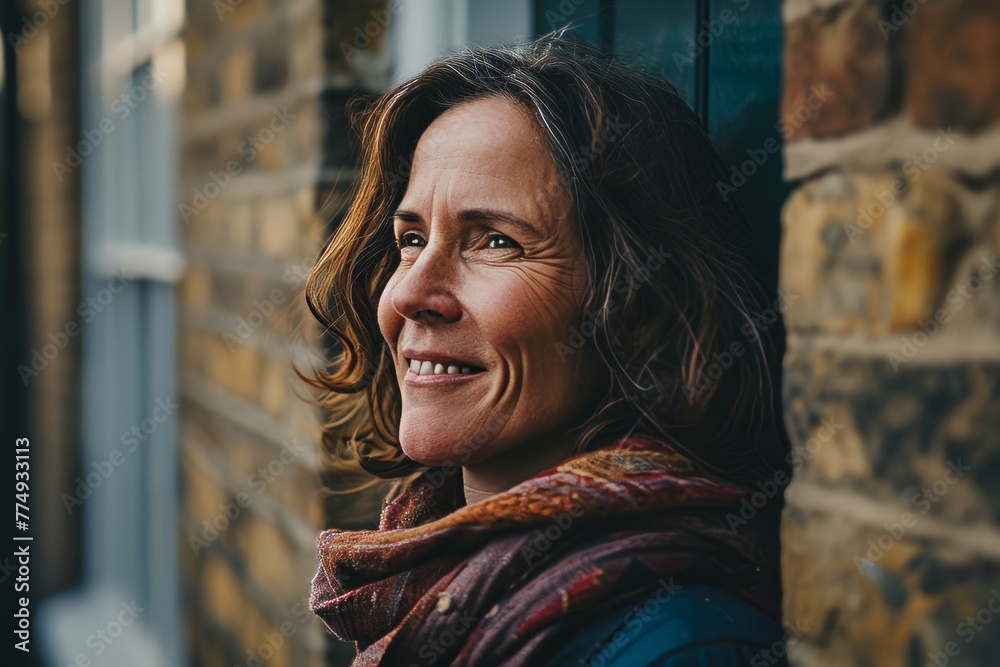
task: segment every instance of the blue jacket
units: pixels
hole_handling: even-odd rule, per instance
[[[552,663],[554,667],[727,667],[788,667],[782,627],[750,604],[715,587],[691,583],[673,592],[660,604],[646,604],[645,611],[636,612],[634,604],[606,615],[599,621],[581,630],[578,638],[563,649]]]

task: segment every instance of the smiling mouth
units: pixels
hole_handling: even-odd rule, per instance
[[[485,372],[484,368],[472,365],[456,363],[446,363],[434,361],[414,359],[407,358],[408,365],[410,371],[419,376],[450,375],[473,375],[478,373]]]

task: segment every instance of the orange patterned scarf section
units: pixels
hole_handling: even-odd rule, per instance
[[[693,582],[713,584],[745,599],[780,621],[779,559],[774,519],[730,526],[749,490],[706,474],[692,461],[666,444],[644,437],[635,437],[574,457],[514,487],[471,506],[463,505],[460,470],[430,468],[383,509],[378,530],[351,531],[327,530],[318,537],[319,565],[312,587],[312,607],[337,637],[355,642],[359,653],[353,665],[505,665],[542,664],[577,630],[622,605],[648,596],[669,581],[672,586]]]

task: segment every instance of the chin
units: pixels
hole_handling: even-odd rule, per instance
[[[429,428],[426,423],[415,425],[407,424],[407,420],[404,416],[400,425],[399,438],[401,449],[407,457],[423,465],[429,466],[462,465],[464,459],[468,458],[466,452],[466,441],[452,434],[443,434],[441,430],[434,428]]]

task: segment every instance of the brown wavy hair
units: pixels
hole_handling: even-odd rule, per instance
[[[723,197],[717,184],[726,180],[721,158],[697,118],[671,84],[596,49],[557,33],[520,46],[466,50],[447,56],[377,97],[355,99],[348,108],[360,146],[359,172],[343,218],[306,282],[308,308],[334,339],[332,363],[311,378],[330,417],[322,438],[330,472],[355,473],[400,482],[425,468],[402,453],[398,440],[400,395],[390,352],[380,332],[376,316],[379,297],[398,263],[391,218],[404,193],[417,140],[434,119],[457,104],[498,95],[523,105],[537,121],[568,190],[585,251],[589,285],[575,340],[593,346],[610,373],[610,385],[599,407],[580,424],[574,450],[580,452],[636,432],[665,439],[725,478],[746,483],[786,468],[787,441],[781,423],[774,377],[783,339],[779,316],[767,303],[740,249],[749,239],[746,217],[732,198]],[[669,259],[650,272],[640,269],[655,248],[669,252]]]

